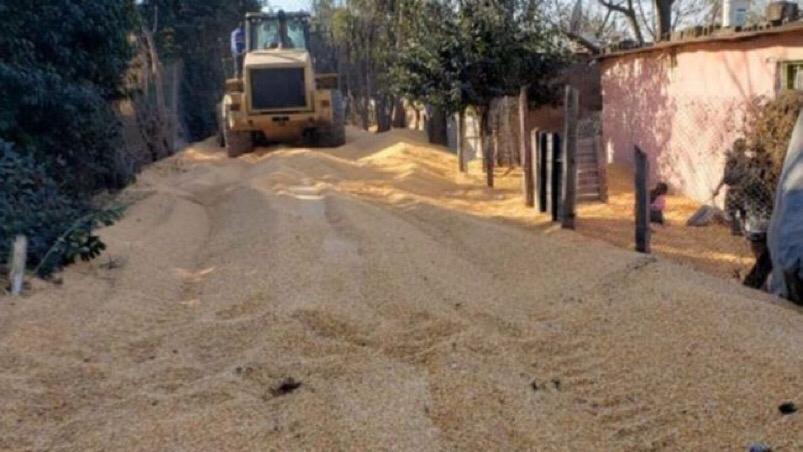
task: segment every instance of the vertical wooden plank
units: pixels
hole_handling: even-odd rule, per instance
[[[539,153],[538,151],[541,133],[535,129],[529,133],[531,137],[530,140],[530,146],[528,150],[530,153],[531,170],[533,187],[532,193],[533,199],[533,207],[538,211],[540,211],[540,198],[541,194],[540,179],[540,170]]]
[[[554,160],[555,154],[553,149],[554,145],[554,140],[555,134],[551,132],[546,134],[546,138],[544,150],[544,189],[545,212],[551,215],[554,208],[554,182]]]
[[[577,173],[578,118],[579,110],[579,91],[567,84],[565,92],[564,115],[563,178],[561,220],[563,229],[575,229],[576,207]]]
[[[456,129],[456,141],[458,165],[459,172],[463,173],[466,172],[465,143],[465,138],[466,134],[465,127],[465,109],[461,109],[457,114]]]
[[[650,253],[649,197],[647,182],[649,171],[649,165],[646,154],[636,145],[634,150],[635,174],[635,233],[636,251],[643,253]]]
[[[536,183],[538,187],[538,208],[541,213],[546,213],[548,210],[548,195],[549,191],[548,186],[548,146],[549,134],[546,132],[539,132],[536,151],[537,155],[537,173],[536,171],[537,178]]]
[[[27,238],[22,235],[18,235],[14,241],[10,258],[10,263],[9,278],[11,285],[11,296],[17,296],[22,292],[27,259]]]
[[[519,102],[519,117],[520,153],[523,172],[522,183],[523,196],[525,205],[529,207],[534,207],[534,193],[533,162],[531,148],[531,135],[527,129],[527,116],[529,111],[527,94],[528,86],[522,86],[520,91]]]
[[[554,132],[551,136],[551,150],[552,158],[550,172],[550,188],[551,192],[550,207],[553,222],[560,222],[561,214],[561,205],[562,198],[561,194],[562,188],[563,164],[562,145],[562,137]]]

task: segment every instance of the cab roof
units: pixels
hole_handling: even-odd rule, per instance
[[[280,14],[284,14],[285,18],[309,18],[310,14],[306,12],[285,12],[281,10],[275,13],[253,12],[246,13],[246,19],[250,19],[254,18],[261,19],[274,19],[278,18]]]

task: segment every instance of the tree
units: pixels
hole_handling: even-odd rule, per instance
[[[139,6],[143,18],[147,23],[146,29],[152,30],[160,57],[165,61],[181,61],[185,70],[180,91],[182,110],[181,118],[192,140],[204,139],[217,130],[216,107],[222,96],[224,81],[232,66],[229,39],[231,31],[244,20],[245,13],[260,11],[264,4],[259,0],[146,0]]]
[[[598,0],[600,5],[609,12],[619,15],[625,18],[633,38],[637,43],[642,44],[649,38],[656,41],[669,39],[669,35],[678,28],[705,23],[710,16],[709,12],[713,9],[712,1],[690,0]]]
[[[671,32],[673,28],[672,23],[672,7],[676,0],[654,0],[654,8],[656,19],[656,29],[654,36],[657,41],[668,40]]]
[[[634,37],[639,44],[643,44],[645,42],[641,27],[634,4],[634,0],[617,1],[611,0],[599,0],[600,3],[610,11],[620,14],[626,18],[629,24]],[[635,0],[636,2],[640,2],[640,0]]]
[[[425,2],[412,0],[405,2],[401,5],[403,15],[406,19],[403,23],[402,34],[407,37],[402,41],[391,71],[391,78],[394,91],[397,95],[430,106],[431,120],[428,124],[430,141],[436,144],[446,144],[446,116],[456,113],[462,114],[468,105],[468,99],[462,91],[466,56],[457,23],[456,11],[450,2]],[[458,149],[459,155],[463,149]]]
[[[0,2],[0,112],[0,261],[8,257],[8,239],[16,234],[28,235],[30,264],[38,264],[55,245],[59,249],[41,270],[45,273],[77,256],[94,257],[103,245],[91,232],[95,224],[91,218],[95,211],[88,200],[100,190],[121,188],[133,178],[130,159],[122,150],[119,124],[112,108],[113,104],[127,95],[124,81],[133,51],[129,38],[138,27],[133,0],[109,0],[102,2],[88,2],[81,0],[51,0],[46,2]],[[62,234],[71,229],[69,237]]]
[[[399,41],[402,24],[401,7],[405,0],[346,0],[338,5],[333,0],[315,0],[312,5],[317,29],[326,31],[320,35],[331,39],[331,45],[337,52],[341,87],[348,101],[350,114],[363,129],[369,129],[372,124],[376,124],[378,133],[391,129],[394,111],[400,107],[400,102],[390,89],[389,72]]]
[[[133,51],[128,35],[136,28],[133,0],[113,0],[91,4],[78,0],[55,0],[48,2],[0,2],[0,99],[0,138],[10,144],[21,154],[33,156],[57,182],[61,188],[77,195],[81,195],[105,188],[122,187],[132,176],[116,153],[120,142],[119,126],[112,110],[112,102],[125,96],[124,79]]]
[[[480,131],[487,185],[493,186],[493,157],[490,144],[489,108],[491,102],[495,97],[518,94],[521,85],[533,84],[533,100],[537,102],[549,97],[546,83],[557,70],[561,63],[562,48],[539,11],[540,2],[515,0],[459,0],[434,2],[410,2],[409,6],[423,12],[411,25],[414,32],[407,36],[396,62],[394,81],[399,92],[413,99],[425,102],[452,112],[462,111],[469,105],[475,107],[480,117]]]

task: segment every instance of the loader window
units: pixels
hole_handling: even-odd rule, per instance
[[[306,49],[306,21],[299,19],[287,19],[287,32],[288,42],[292,43],[292,48],[302,49]]]
[[[278,48],[280,42],[279,25],[278,20],[264,20],[252,24],[252,50],[261,50],[274,48]]]
[[[250,24],[251,30],[250,50],[287,49],[306,49],[306,29],[307,25],[305,20],[301,18],[288,17],[283,22],[278,19],[273,17],[259,20],[252,20]]]

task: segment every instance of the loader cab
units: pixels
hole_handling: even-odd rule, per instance
[[[280,50],[287,50],[308,51],[309,35],[309,15],[305,13],[286,13],[280,11],[274,14],[255,13],[246,15],[247,52],[258,52]]]

